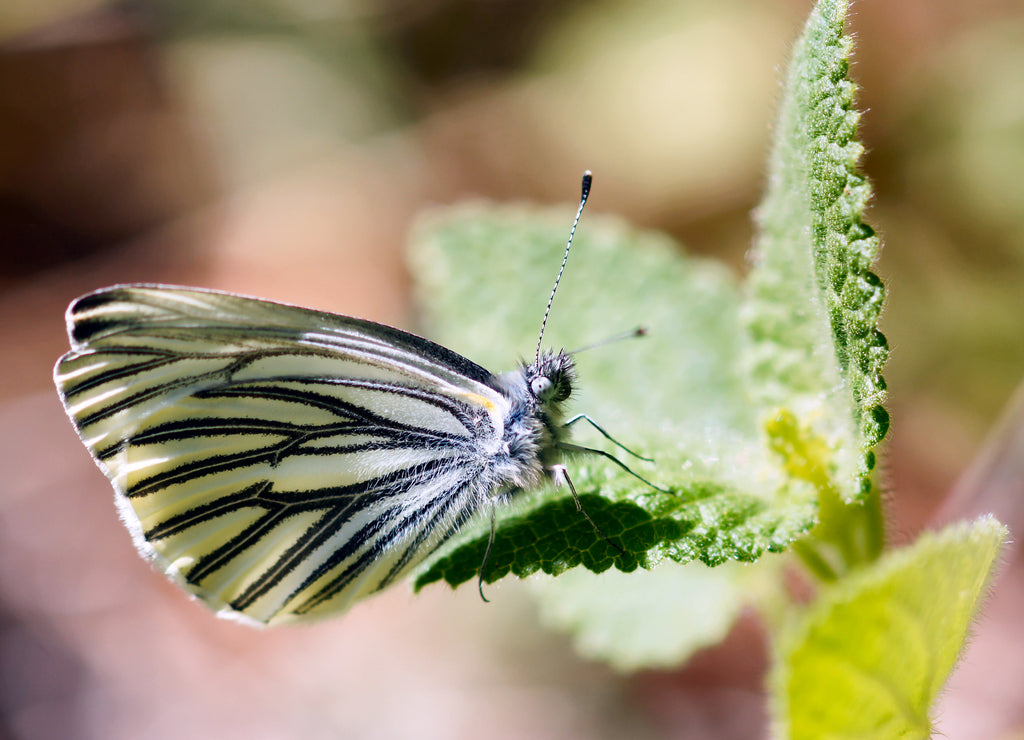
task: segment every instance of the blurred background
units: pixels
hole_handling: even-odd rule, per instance
[[[785,57],[812,4],[807,0],[187,0],[112,3],[95,0],[2,0],[0,24],[0,471],[0,738],[606,738],[743,738],[764,736],[766,637],[754,616],[743,617],[727,640],[681,669],[622,676],[574,656],[566,638],[543,631],[519,584],[493,586],[486,608],[472,589],[431,588],[415,598],[400,586],[333,622],[261,633],[215,619],[139,560],[111,505],[111,492],[67,422],[52,386],[51,365],[66,348],[62,312],[73,296],[123,280],[173,282],[238,291],[417,328],[403,250],[409,225],[423,209],[476,197],[566,204],[568,220],[583,168],[596,172],[592,207],[674,235],[691,251],[727,262],[743,275]],[[1024,523],[1024,394],[1013,395],[1024,374],[1024,10],[1018,0],[859,0],[850,19],[858,44],[851,76],[862,86],[864,168],[877,188],[870,219],[886,241],[879,270],[890,292],[883,327],[894,350],[888,371],[893,421],[885,456],[895,545],[942,521],[994,510],[1016,533]],[[1024,576],[1014,549],[940,707],[939,726],[947,738],[1012,738],[1024,732]]]

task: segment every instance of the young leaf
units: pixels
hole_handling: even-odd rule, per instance
[[[614,565],[623,572],[651,566],[665,558],[716,565],[727,560],[752,561],[767,550],[780,551],[811,526],[814,514],[813,489],[802,482],[786,478],[771,458],[748,407],[739,371],[738,295],[731,277],[723,267],[684,255],[666,238],[629,229],[620,222],[587,214],[579,229],[570,263],[555,299],[544,345],[572,349],[644,325],[649,334],[578,354],[579,377],[573,410],[586,412],[621,443],[656,460],[655,465],[632,458],[582,422],[574,428],[574,442],[607,450],[643,476],[673,493],[661,493],[602,457],[579,455],[568,466],[586,512],[624,554],[609,545],[577,510],[568,490],[547,488],[498,513],[497,533],[484,574],[488,583],[510,573],[523,577],[539,570],[554,575],[581,564],[598,573]],[[511,370],[516,359],[531,360],[543,311],[560,258],[571,210],[546,211],[476,206],[438,215],[419,229],[414,240],[413,265],[434,338],[495,371]],[[442,579],[454,586],[477,576],[487,544],[489,523],[484,519],[419,570],[417,587]]]
[[[928,738],[934,728],[928,711],[955,663],[1008,531],[994,519],[982,518],[973,523],[955,525],[937,534],[925,534],[913,546],[887,554],[871,565],[848,575],[820,597],[797,626],[780,640],[771,680],[776,736],[796,740],[826,737],[887,738]]]
[[[880,242],[863,219],[871,188],[856,168],[863,149],[855,138],[859,114],[853,108],[855,85],[846,78],[852,42],[843,32],[848,0],[822,0],[813,10],[790,62],[769,167],[768,190],[757,214],[760,231],[755,247],[743,316],[752,345],[744,356],[754,396],[767,415],[774,416],[779,408],[786,409],[827,443],[831,451],[828,475],[843,501],[860,501],[870,490],[875,458],[874,448],[886,434],[889,417],[883,406],[885,384],[881,374],[888,352],[886,340],[876,327],[884,296],[881,282],[871,270]]]

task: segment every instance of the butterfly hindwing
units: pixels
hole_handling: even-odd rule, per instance
[[[58,362],[55,375],[61,398],[81,438],[115,487],[121,512],[141,552],[211,606],[241,618],[267,623],[342,611],[358,597],[387,585],[479,508],[490,487],[485,454],[499,443],[507,404],[488,371],[453,352],[416,336],[366,321],[217,292],[159,286],[118,286],[83,296],[67,310],[72,350]]]

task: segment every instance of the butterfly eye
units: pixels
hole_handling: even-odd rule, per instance
[[[530,386],[533,394],[537,399],[545,400],[545,396],[549,394],[552,388],[552,382],[547,376],[540,375],[532,379]]]

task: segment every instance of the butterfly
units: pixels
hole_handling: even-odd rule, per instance
[[[572,354],[540,349],[554,294],[549,298],[534,362],[499,375],[427,339],[379,323],[221,292],[162,285],[135,284],[108,287],[77,298],[66,311],[71,350],[58,361],[54,373],[58,393],[79,436],[113,486],[118,509],[140,553],[219,614],[255,624],[274,624],[342,613],[356,601],[395,582],[482,510],[494,508],[548,481],[570,484],[562,458],[578,450],[616,457],[568,443],[569,426],[585,415],[566,420],[564,406],[576,379]],[[555,286],[560,279],[591,183],[589,171],[584,177],[581,201]]]

